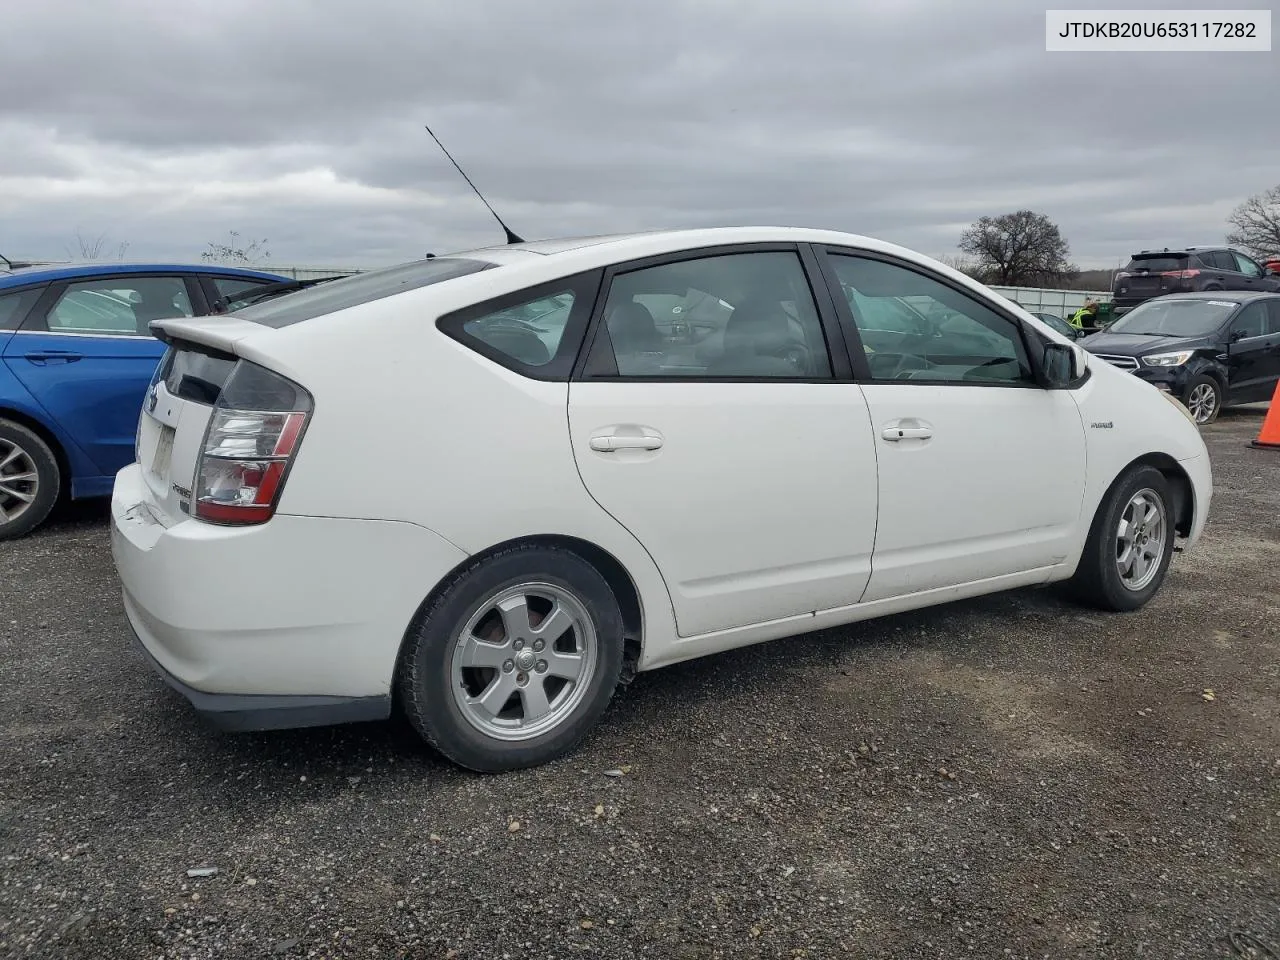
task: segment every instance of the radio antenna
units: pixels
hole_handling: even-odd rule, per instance
[[[524,243],[525,241],[517,235],[507,226],[445,147],[429,126],[424,125],[426,130],[455,168],[481,200],[494,218],[503,229],[508,244]]]
[[[14,269],[13,263],[6,257],[0,254],[0,260],[3,260],[4,262],[10,270]]]

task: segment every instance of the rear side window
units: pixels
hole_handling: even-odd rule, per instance
[[[274,328],[280,328],[415,289],[476,273],[497,266],[491,262],[460,258],[432,258],[350,276],[328,282],[279,298],[235,310],[236,317]]]
[[[0,330],[15,329],[19,326],[29,310],[44,288],[36,287],[17,291],[0,293]]]
[[[1211,268],[1230,271],[1234,272],[1238,271],[1238,266],[1231,254],[1225,251],[1212,251],[1200,255],[1201,261]]]
[[[516,372],[538,379],[567,379],[577,356],[600,282],[601,271],[590,271],[503,296],[442,317],[438,323],[441,331],[474,351]]]

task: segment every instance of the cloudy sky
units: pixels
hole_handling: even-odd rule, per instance
[[[129,243],[127,258],[193,259],[230,231],[267,240],[272,263],[365,267],[500,241],[496,226],[421,128],[429,122],[512,227],[527,238],[671,227],[755,223],[820,226],[879,236],[936,255],[952,254],[962,228],[979,216],[1030,207],[1059,222],[1081,266],[1111,266],[1136,247],[1221,241],[1225,217],[1244,197],[1280,183],[1280,133],[1274,98],[1280,54],[1046,54],[1044,4],[1014,0],[643,0],[361,0],[341,3],[299,0],[44,0],[4,5],[0,28],[0,254],[65,259],[77,235]],[[1197,0],[1199,9],[1250,5]]]

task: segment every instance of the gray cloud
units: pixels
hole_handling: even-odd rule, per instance
[[[1277,180],[1280,131],[1265,112],[1276,70],[1275,54],[1048,54],[1043,50],[1044,10],[1017,0],[967,5],[919,0],[767,3],[750,0],[653,0],[645,4],[602,4],[585,0],[453,3],[371,0],[352,8],[285,0],[181,6],[156,0],[47,1],[5,14],[0,40],[5,96],[0,108],[0,253],[59,257],[75,230],[131,241],[130,257],[192,258],[229,229],[268,239],[276,262],[363,265],[491,242],[497,229],[421,129],[429,121],[516,230],[531,237],[724,223],[808,224],[876,235],[936,254],[951,252],[963,227],[980,215],[1030,207],[1057,219],[1083,264],[1110,265],[1137,246],[1220,240],[1231,207]]]

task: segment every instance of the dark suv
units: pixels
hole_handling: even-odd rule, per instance
[[[1104,330],[1079,341],[1086,350],[1111,364],[1127,371],[1182,400],[1199,424],[1211,423],[1225,405],[1265,401],[1272,397],[1280,380],[1280,293],[1245,293],[1236,291],[1172,294],[1147,301]]]
[[[1190,247],[1180,250],[1143,251],[1134,255],[1124,269],[1115,275],[1113,286],[1114,316],[1119,316],[1151,298],[1171,293],[1210,291],[1280,291],[1280,278],[1269,276],[1266,270],[1248,256],[1225,247]]]

